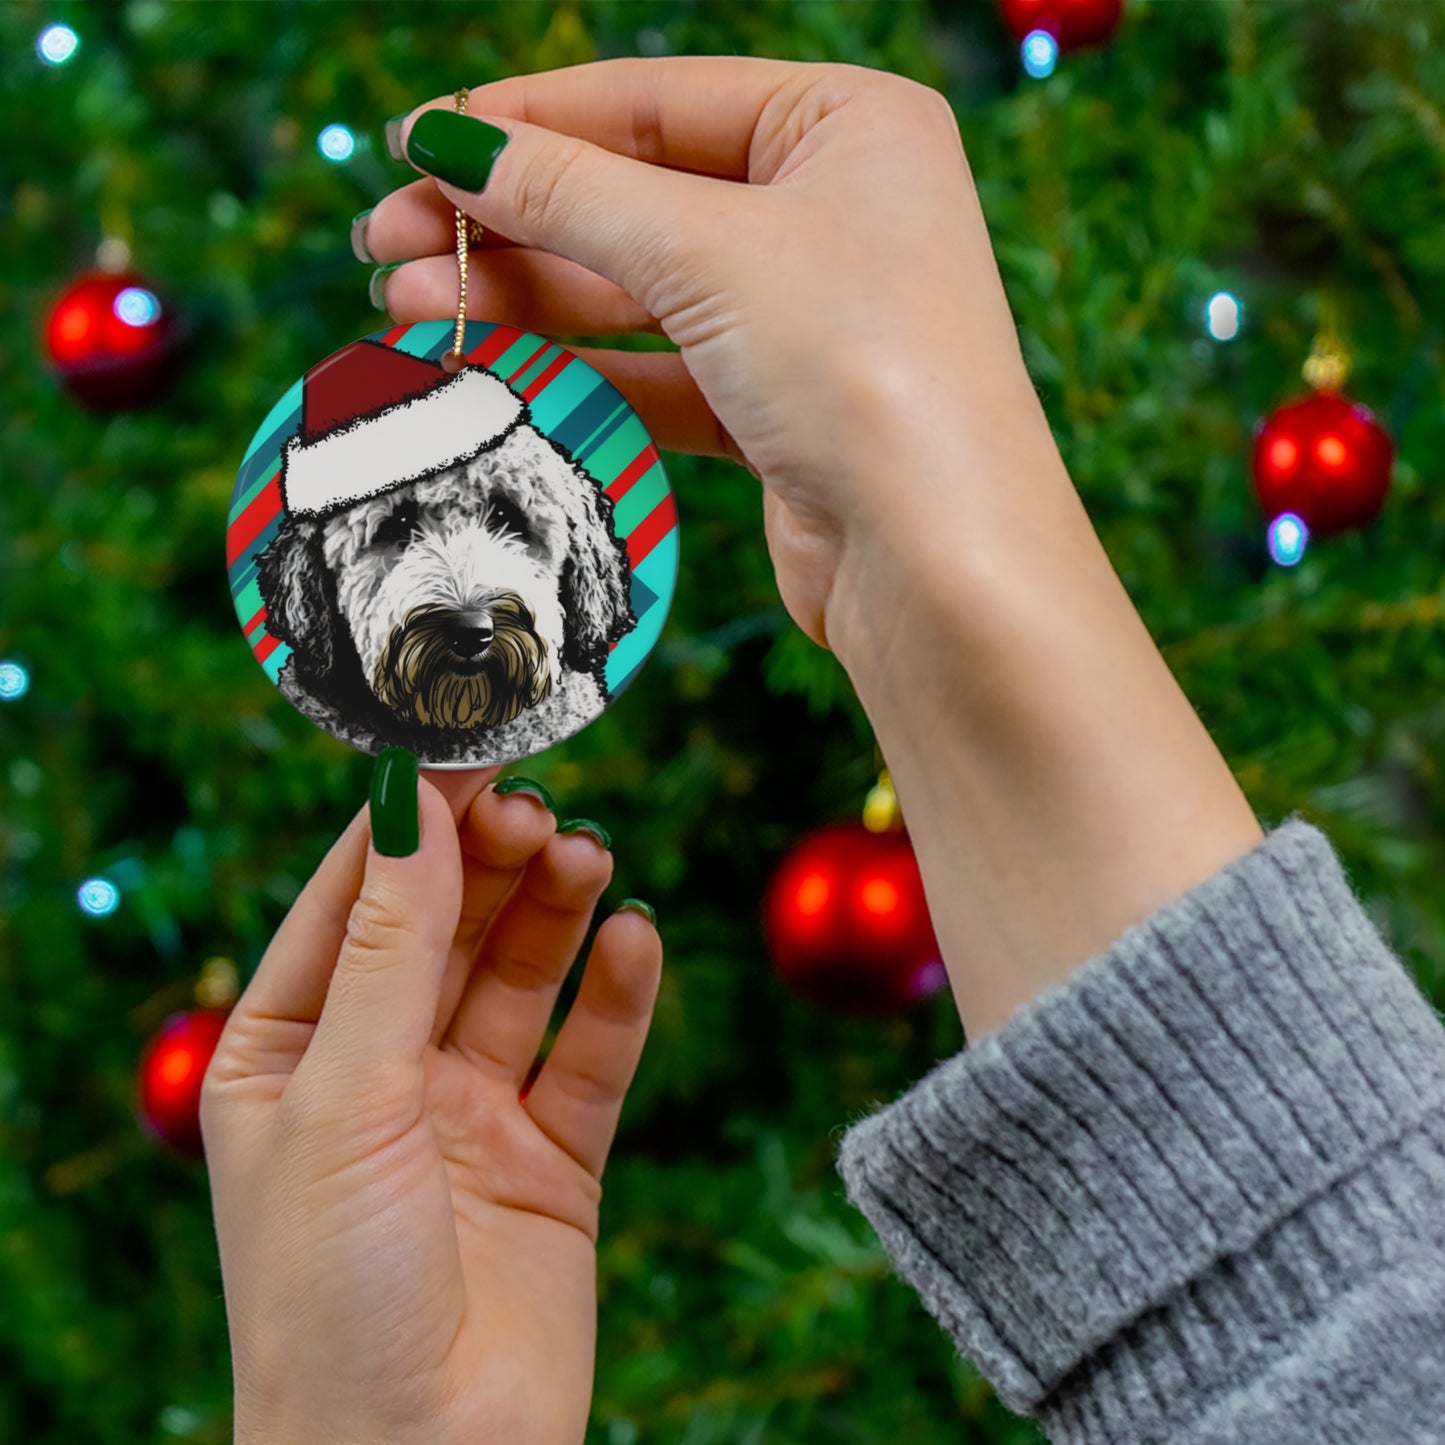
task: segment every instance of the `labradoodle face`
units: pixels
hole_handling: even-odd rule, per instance
[[[601,675],[609,644],[632,625],[626,552],[612,529],[611,504],[561,451],[529,427],[519,426],[499,445],[469,461],[317,521],[298,518],[288,523],[261,566],[273,629],[302,655],[315,691],[326,692],[329,676],[355,657],[366,693],[406,730],[467,730],[500,726],[550,697],[568,669]]]

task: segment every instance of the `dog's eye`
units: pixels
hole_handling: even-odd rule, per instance
[[[530,540],[531,535],[527,520],[518,505],[503,497],[497,497],[490,501],[487,521],[490,528],[495,531],[509,532],[525,542]]]
[[[404,501],[376,527],[372,540],[375,545],[403,544],[409,541],[419,524],[419,513],[414,501]]]

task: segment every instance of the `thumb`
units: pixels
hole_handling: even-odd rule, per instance
[[[462,861],[452,810],[444,794],[418,776],[417,758],[406,750],[388,748],[378,757],[372,785],[369,838],[362,889],[352,909],[315,1031],[298,1072],[316,1070],[330,1087],[341,1080],[357,1088],[406,1077],[410,1068],[418,1067],[434,1026],[447,958],[456,933],[462,901]]]
[[[509,116],[464,115],[440,106],[417,112],[400,130],[401,156],[438,181],[440,190],[457,208],[515,241],[572,260],[618,285],[656,315],[658,303],[674,314],[692,298],[674,291],[710,238],[736,245],[737,235],[714,237],[697,218],[715,216],[722,204],[734,209],[748,200],[747,187],[649,164]],[[664,304],[656,296],[663,282],[670,287]]]

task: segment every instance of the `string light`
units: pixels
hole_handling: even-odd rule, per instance
[[[120,904],[120,892],[114,883],[104,877],[92,877],[83,883],[76,894],[81,911],[92,917],[104,917],[113,913]]]
[[[43,62],[54,67],[63,65],[73,58],[79,47],[79,38],[74,30],[62,23],[48,26],[40,35],[36,44],[37,53]]]
[[[144,327],[153,324],[161,315],[161,306],[157,297],[147,289],[139,287],[127,287],[117,295],[112,308],[116,317],[126,325],[134,327]]]
[[[1205,308],[1205,323],[1208,333],[1214,340],[1222,342],[1234,339],[1239,334],[1243,319],[1243,308],[1237,298],[1227,292],[1221,291],[1211,297]]]
[[[1046,30],[1038,29],[1029,33],[1021,44],[1021,56],[1024,69],[1029,76],[1038,79],[1047,78],[1055,71],[1059,54],[1059,46],[1055,37]]]
[[[15,701],[24,696],[30,686],[30,677],[24,666],[12,660],[0,661],[0,701],[7,702]]]
[[[319,134],[317,143],[322,155],[334,163],[341,163],[351,158],[356,148],[356,141],[353,133],[346,125],[333,124],[325,127]]]
[[[1296,565],[1304,555],[1309,537],[1308,528],[1302,519],[1294,513],[1285,512],[1273,519],[1268,528],[1268,548],[1272,560],[1279,565],[1289,567]]]

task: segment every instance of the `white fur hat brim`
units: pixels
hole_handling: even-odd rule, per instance
[[[325,515],[467,461],[486,448],[499,444],[520,417],[524,403],[502,380],[479,367],[467,367],[446,382],[414,398],[361,417],[314,440],[293,437],[284,448],[281,484],[283,506],[292,515]]]

